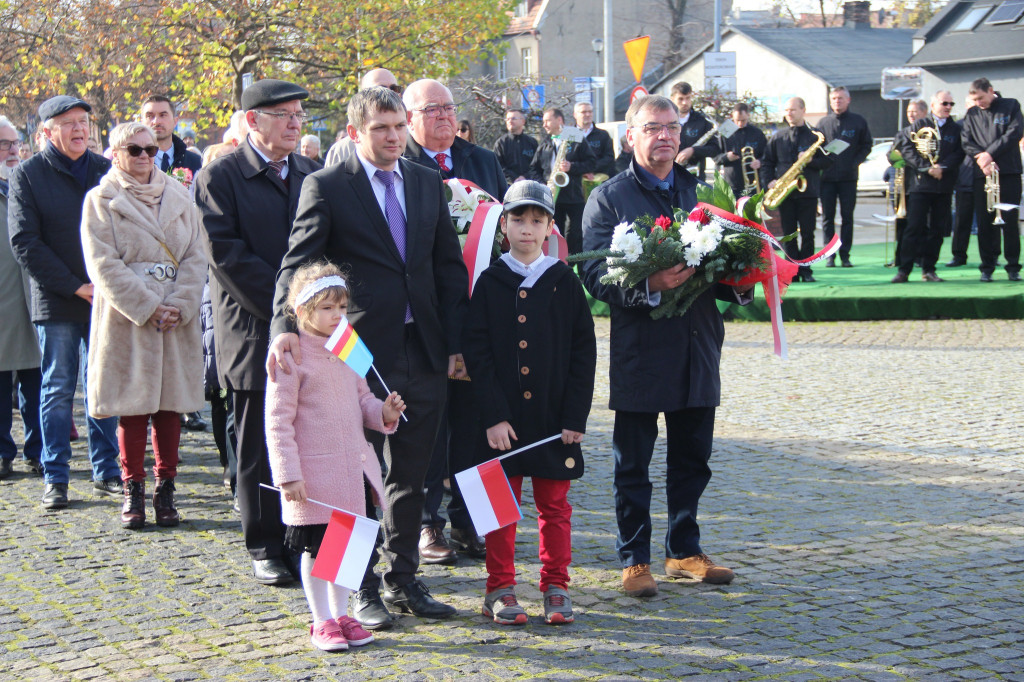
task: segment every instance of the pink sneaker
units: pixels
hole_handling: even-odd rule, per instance
[[[311,627],[311,643],[317,648],[324,651],[342,651],[347,650],[349,645],[347,640],[337,622],[333,620],[329,620],[318,623],[314,623]]]
[[[373,634],[365,630],[358,621],[351,617],[345,616],[336,620],[336,621],[349,645],[354,646],[361,646],[373,642],[374,638]]]

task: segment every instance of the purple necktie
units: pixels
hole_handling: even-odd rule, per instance
[[[406,220],[398,200],[394,185],[394,171],[386,171],[377,169],[374,176],[385,185],[385,213],[391,234],[403,262],[406,260]],[[412,318],[411,306],[407,305],[405,322],[410,322]]]

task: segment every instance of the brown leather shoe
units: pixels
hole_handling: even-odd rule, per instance
[[[178,512],[175,507],[174,498],[173,494],[175,489],[173,477],[169,479],[157,479],[152,499],[157,525],[163,527],[170,527],[177,526],[180,520]]]
[[[145,485],[143,481],[127,480],[123,486],[124,502],[121,515],[122,527],[126,529],[142,529],[145,524]]]
[[[422,528],[419,543],[420,562],[428,564],[451,564],[455,562],[457,557],[456,552],[449,546],[442,529],[430,526]]]
[[[622,578],[623,590],[628,596],[639,597],[651,597],[657,595],[658,591],[657,585],[651,573],[649,564],[638,564],[624,568]]]
[[[892,283],[904,283],[908,282],[908,275],[901,271],[896,274],[891,280]]]
[[[933,272],[925,272],[922,276],[922,280],[928,282],[943,282],[944,280],[938,276]]]
[[[705,554],[703,553],[681,559],[668,558],[665,562],[665,571],[667,575],[675,577],[685,577],[713,584],[728,584],[734,579],[734,572],[729,568],[718,566]]]

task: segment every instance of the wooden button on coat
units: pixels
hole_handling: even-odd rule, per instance
[[[526,340],[521,340],[518,345],[522,349],[523,349],[527,348],[527,344],[528,345]]]
[[[526,315],[520,314],[517,319],[519,323],[525,323],[526,319]]]
[[[519,297],[525,299],[527,296],[527,291],[523,290],[520,290],[519,293]]]
[[[525,366],[521,368],[521,374],[526,375],[528,375],[530,371],[528,367]]]
[[[564,461],[566,468],[570,469],[574,468],[575,464],[575,461],[573,457],[569,457]]]

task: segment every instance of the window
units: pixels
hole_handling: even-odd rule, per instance
[[[525,76],[530,76],[533,74],[532,57],[532,49],[528,47],[521,49],[521,54],[522,74]]]
[[[992,25],[1016,22],[1024,12],[1024,0],[1006,0],[992,14],[985,23],[988,25]]]
[[[507,75],[508,59],[507,55],[502,55],[497,64],[497,79],[500,83],[507,79]]]
[[[968,31],[972,30],[979,24],[982,19],[992,8],[991,6],[972,8],[951,31]]]
[[[528,4],[526,1],[518,2],[515,8],[514,16],[517,18],[522,18],[528,16]]]

